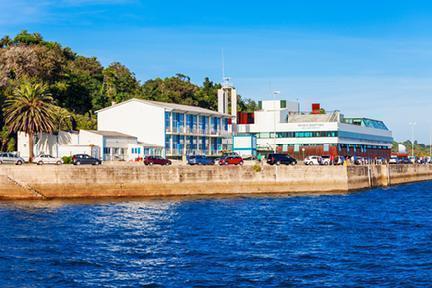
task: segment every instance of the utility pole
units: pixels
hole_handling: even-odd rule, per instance
[[[277,152],[276,145],[276,111],[277,113],[276,104],[276,95],[279,95],[280,93],[280,91],[273,91],[273,105],[274,115],[273,114],[274,121],[274,132],[273,139],[274,151],[272,152],[276,153]]]
[[[429,156],[432,157],[432,134],[429,134]]]
[[[411,146],[412,150],[411,148],[412,152],[412,157],[416,156],[414,154],[414,128],[416,124],[416,122],[410,122],[409,124],[411,127],[411,142],[412,148]]]

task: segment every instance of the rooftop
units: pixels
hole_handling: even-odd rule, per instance
[[[288,119],[288,123],[301,123],[322,122],[337,122],[339,118],[338,112],[332,112],[334,113],[320,114],[303,114],[293,113],[289,114]]]
[[[88,132],[89,132],[103,136],[108,137],[114,137],[131,138],[135,139],[138,137],[136,137],[122,133],[114,131],[109,131],[91,130],[84,130]]]
[[[171,103],[163,102],[133,98],[132,99],[107,107],[97,111],[95,112],[98,113],[115,107],[131,102],[137,102],[149,105],[157,106],[165,109],[171,111],[175,111],[190,112],[198,114],[214,115],[221,116],[229,116],[231,115],[221,113],[208,109],[195,106],[193,106]]]

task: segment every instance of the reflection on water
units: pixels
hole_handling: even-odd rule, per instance
[[[288,197],[284,195],[249,197],[142,199],[85,201],[0,202],[0,287],[209,287],[234,287],[341,286],[427,286],[432,278],[431,249],[432,231],[430,217],[432,210],[432,183],[415,184],[346,195]]]

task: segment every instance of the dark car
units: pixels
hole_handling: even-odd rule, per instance
[[[163,166],[167,165],[171,165],[172,163],[171,161],[160,156],[148,156],[144,158],[144,164],[147,165],[163,165]]]
[[[239,156],[234,156],[234,155],[232,156],[228,156],[222,157],[219,161],[219,165],[243,165],[243,158]]]
[[[72,164],[75,165],[98,165],[102,164],[102,161],[98,159],[87,154],[77,154],[72,156]]]
[[[214,165],[215,163],[214,159],[208,158],[204,155],[192,155],[194,156],[189,156],[187,159],[188,164],[191,165]]]
[[[278,165],[282,164],[287,165],[295,165],[297,164],[297,160],[288,155],[284,154],[269,154],[267,158],[267,163],[271,165]]]

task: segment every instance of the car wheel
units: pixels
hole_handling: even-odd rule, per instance
[[[44,162],[40,161],[36,164],[39,165],[43,165],[43,163]]]
[[[291,163],[292,167],[293,166],[297,164],[297,162],[293,161]]]
[[[149,162],[149,165],[152,166],[153,164],[153,162]]]
[[[61,165],[63,163],[60,161],[58,161],[57,160],[56,165]]]
[[[16,163],[16,165],[22,165],[23,164],[21,160],[18,160]]]
[[[330,164],[328,162],[324,162],[324,165],[327,166]]]
[[[74,164],[77,165],[81,165],[80,161],[78,161]]]
[[[99,165],[99,162],[96,162],[92,165],[97,166]]]
[[[279,161],[277,161],[276,164],[278,166],[282,163]]]
[[[244,162],[242,161],[238,164],[242,166]]]

